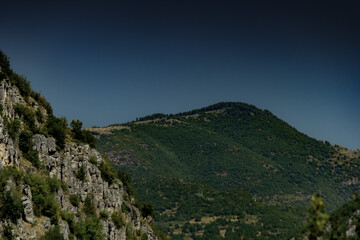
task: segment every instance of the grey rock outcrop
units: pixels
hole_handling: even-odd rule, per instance
[[[24,220],[29,223],[34,223],[35,219],[35,217],[33,209],[32,196],[30,186],[26,185],[25,185],[23,189],[23,193],[26,195],[21,199],[24,207]]]
[[[16,119],[23,120],[16,113],[15,109],[16,103],[31,107],[32,111],[40,110],[47,119],[46,110],[30,97],[25,101],[17,88],[11,85],[10,81],[0,79],[0,103],[4,112],[0,116],[0,168],[8,166],[15,166],[18,170],[44,174],[48,172],[50,177],[54,177],[66,183],[68,190],[64,191],[61,187],[57,190],[55,198],[59,205],[62,213],[73,214],[75,222],[82,220],[80,214],[87,196],[91,195],[98,216],[101,210],[105,212],[110,216],[115,212],[121,215],[125,223],[121,226],[116,226],[110,217],[101,220],[103,228],[104,239],[126,239],[129,232],[134,236],[146,235],[149,240],[157,239],[151,228],[135,206],[133,199],[126,191],[121,181],[116,179],[111,183],[104,180],[98,165],[104,161],[98,152],[87,145],[68,142],[63,150],[57,151],[55,138],[37,134],[31,137],[33,149],[38,152],[41,165],[45,167],[46,171],[36,169],[30,162],[22,159],[20,152],[9,135],[3,116],[10,122]],[[20,199],[24,208],[22,217],[15,223],[5,219],[0,219],[0,237],[3,237],[5,232],[10,228],[15,239],[37,239],[54,226],[49,217],[34,215],[34,208],[33,193],[30,186],[19,180],[9,179],[4,190],[15,190],[21,195]],[[68,240],[71,234],[69,223],[59,217],[58,224],[61,234]],[[70,195],[80,195],[80,202],[78,206],[74,206],[70,201]],[[121,207],[124,203],[130,211],[122,212]],[[79,171],[83,171],[84,177],[78,178]],[[25,124],[21,123],[19,133]],[[36,119],[35,125],[40,126]]]

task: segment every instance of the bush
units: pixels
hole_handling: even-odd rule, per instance
[[[97,158],[95,156],[91,156],[89,160],[89,162],[95,165],[97,165]]]
[[[83,212],[87,215],[92,215],[96,216],[96,209],[93,203],[92,198],[93,200],[93,196],[92,194],[88,194],[85,200],[83,207]]]
[[[71,129],[75,139],[76,139],[83,143],[88,144],[92,147],[94,148],[95,146],[95,142],[96,142],[95,138],[90,132],[86,130],[82,130],[82,122],[78,120],[73,120],[70,124]]]
[[[0,219],[8,219],[15,223],[17,222],[17,219],[21,218],[23,210],[23,206],[22,202],[20,198],[15,196],[14,195],[11,191],[6,191],[0,195]]]
[[[103,234],[102,233],[102,224],[100,220],[100,219],[95,216],[87,216],[85,220],[86,221],[80,221],[74,224],[74,235],[79,239],[99,240],[104,238]]]
[[[25,158],[31,162],[36,168],[40,168],[41,166],[41,164],[39,158],[39,153],[35,150],[32,149],[33,144],[32,144],[31,140],[32,134],[30,131],[22,131],[19,137],[19,147],[20,149],[23,153],[24,158]]]
[[[1,72],[2,72],[7,75],[9,75],[11,71],[10,67],[10,63],[8,58],[0,49],[0,64]]]
[[[96,140],[94,136],[92,135],[90,131],[86,130],[82,130],[82,142],[86,144],[89,144],[90,147],[95,148],[96,146]]]
[[[32,143],[31,141],[32,133],[28,131],[22,131],[19,137],[19,147],[21,151],[25,154],[29,153],[29,152],[32,148]]]
[[[121,211],[114,211],[111,217],[113,222],[114,222],[115,225],[118,229],[124,226],[125,226],[125,224]]]
[[[12,138],[15,142],[18,136],[21,125],[21,124],[20,120],[16,119],[10,122],[8,122],[8,132],[11,138]]]
[[[39,159],[39,155],[38,151],[34,150],[29,150],[31,151],[23,156],[30,161],[35,167],[39,169],[40,167],[41,169],[41,163]]]
[[[15,85],[19,90],[21,95],[26,99],[30,96],[31,92],[31,86],[29,81],[27,81],[25,76],[19,75],[13,72],[12,72],[9,77],[11,83]]]
[[[86,173],[84,165],[82,165],[78,170],[76,173],[76,178],[77,178],[81,181],[85,181],[86,179]]]
[[[125,172],[121,170],[118,170],[117,173],[118,178],[122,181],[127,191],[130,195],[135,195],[135,191],[132,185],[132,175]]]
[[[130,211],[129,207],[124,203],[122,203],[121,208],[122,212],[125,213],[129,213]]]
[[[59,215],[59,207],[55,199],[55,192],[57,191],[58,187],[51,178],[38,175],[27,174],[24,178],[24,182],[30,186],[32,194],[34,206],[34,215],[39,216],[44,215],[52,218],[52,222],[56,222]]]
[[[67,122],[65,118],[58,118],[52,115],[49,116],[49,117],[46,125],[48,133],[56,139],[56,143],[59,148],[62,149],[64,148],[66,136]]]
[[[80,202],[81,198],[80,200],[80,195],[76,194],[71,194],[69,197],[70,202],[73,206],[78,207],[79,207]]]
[[[54,177],[51,177],[47,179],[48,187],[49,185],[50,192],[55,193],[57,192],[62,184],[62,181]]]
[[[116,176],[114,168],[108,160],[103,160],[99,165],[99,169],[101,172],[101,176],[103,180],[108,182],[110,186],[113,182],[116,178]]]
[[[142,202],[139,207],[140,209],[141,214],[145,219],[147,216],[151,216],[153,219],[155,215],[154,208],[153,204],[150,202]]]
[[[53,227],[46,232],[39,240],[64,240],[64,238],[60,231],[59,226],[55,226],[57,227]]]
[[[36,117],[36,119],[37,119],[39,123],[43,123],[44,121],[44,117],[42,112],[40,108],[38,108],[35,113]]]
[[[105,220],[107,220],[109,217],[109,215],[107,211],[106,210],[102,210],[101,212],[100,210],[100,217]]]

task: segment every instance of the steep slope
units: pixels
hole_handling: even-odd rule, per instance
[[[256,211],[257,220],[254,224],[255,228],[251,231],[256,235],[260,231],[269,238],[283,236],[284,232],[301,228],[302,223],[290,227],[290,219],[298,219],[305,214],[310,195],[320,192],[332,210],[352,197],[352,192],[359,190],[358,176],[360,168],[358,155],[349,156],[330,145],[304,135],[266,110],[261,110],[245,103],[218,103],[204,108],[174,115],[156,114],[142,118],[137,121],[120,125],[90,129],[97,138],[98,150],[112,161],[121,169],[132,173],[140,198],[154,201],[158,214],[157,219],[164,222],[164,230],[170,234],[173,232],[178,233],[174,225],[181,219],[180,225],[190,221],[197,215],[196,210],[200,204],[189,212],[176,207],[188,201],[189,192],[178,183],[200,184],[216,191],[215,197],[231,189],[241,189],[253,195],[253,199],[260,199],[269,207]],[[287,206],[293,214],[283,213],[289,219],[280,221],[280,215],[273,212],[270,218],[265,218],[266,212],[271,212],[271,206]],[[209,211],[201,216],[211,217],[220,216],[220,212]],[[246,213],[247,208],[243,208],[235,214]],[[267,230],[264,226],[265,222],[271,225]],[[173,178],[177,183],[171,187],[168,183],[174,183]],[[232,224],[224,224],[225,229]],[[202,235],[202,231],[197,231],[197,235]],[[239,221],[247,222],[246,217]],[[223,219],[229,219],[229,213]],[[177,200],[172,196],[180,196]],[[179,219],[179,215],[187,216]],[[164,196],[161,200],[157,195]]]
[[[0,237],[7,239],[158,239],[150,226],[152,219],[143,217],[136,205],[134,197],[128,193],[122,182],[118,179],[107,162],[101,158],[100,154],[95,150],[77,140],[73,139],[73,134],[67,127],[66,119],[54,117],[50,104],[41,95],[31,90],[29,82],[23,77],[18,75],[11,70],[7,57],[0,51],[0,104],[1,108],[0,121]]]

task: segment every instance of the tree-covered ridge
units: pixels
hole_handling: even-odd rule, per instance
[[[330,209],[334,209],[345,201],[352,198],[352,192],[358,189],[357,177],[360,173],[360,156],[349,157],[339,151],[328,143],[306,136],[269,112],[244,103],[219,103],[208,107],[184,113],[168,115],[156,114],[113,128],[112,132],[96,133],[98,149],[117,165],[122,170],[132,172],[140,198],[153,201],[164,230],[169,233],[181,233],[173,226],[180,216],[188,215],[188,219],[178,223],[179,227],[190,221],[190,216],[196,216],[203,203],[188,200],[194,204],[193,208],[185,210],[180,207],[174,216],[174,200],[190,191],[178,184],[167,188],[168,184],[181,180],[187,183],[201,184],[219,192],[228,191],[235,189],[248,192],[254,197],[262,199],[268,212],[272,203],[279,207],[283,204],[293,207],[298,207],[291,216],[298,221],[305,213],[311,195],[321,192]],[[292,221],[275,221],[280,216],[274,212],[272,222],[281,225],[276,227],[283,230],[274,230],[273,238],[285,235],[302,224],[285,225]],[[217,213],[206,214],[200,211],[203,216],[214,217]],[[214,202],[204,204],[211,210]],[[200,230],[196,231],[202,236],[204,229]],[[240,237],[239,232],[232,238]],[[256,232],[255,228],[251,228],[252,233]],[[231,196],[226,198],[231,203]],[[250,226],[244,225],[244,229]]]

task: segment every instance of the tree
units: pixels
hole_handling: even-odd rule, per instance
[[[82,130],[82,125],[83,123],[81,121],[77,120],[72,120],[71,124],[70,122],[70,126],[72,130],[72,131],[74,134],[75,139],[81,140],[82,138],[82,133],[81,128]]]
[[[312,196],[311,202],[310,205],[310,211],[309,213],[310,215],[307,220],[308,224],[309,236],[309,240],[316,240],[318,236],[319,237],[322,236],[324,232],[323,231],[327,224],[329,219],[329,215],[325,214],[325,205],[321,198],[319,194]]]
[[[62,149],[64,148],[66,136],[66,129],[68,125],[67,122],[66,118],[62,117],[63,118],[58,118],[52,115],[50,115],[46,125],[48,133],[53,136],[56,140],[56,144]]]
[[[96,141],[94,136],[87,130],[82,130],[82,122],[78,120],[73,120],[70,124],[71,129],[74,135],[74,138],[82,142],[91,145],[89,146],[95,148],[95,143]]]

